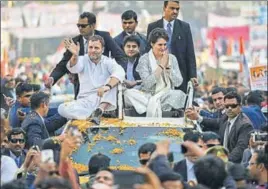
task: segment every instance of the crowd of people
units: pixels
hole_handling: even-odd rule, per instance
[[[147,37],[135,31],[138,21],[136,12],[129,10],[122,14],[122,25],[123,31],[113,39],[108,32],[96,30],[96,16],[89,12],[84,12],[79,16],[77,26],[81,35],[63,40],[66,50],[62,59],[52,71],[49,77],[44,80],[44,87],[29,80],[18,78],[8,75],[1,79],[1,188],[11,189],[53,189],[110,189],[115,188],[128,189],[132,188],[141,189],[248,189],[252,188],[263,189],[268,187],[268,170],[267,91],[258,91],[242,90],[237,86],[221,86],[216,84],[211,86],[199,85],[197,75],[194,48],[189,24],[177,19],[181,3],[177,1],[164,1],[163,10],[164,14],[163,18],[149,25],[147,31]],[[137,158],[141,166],[131,171],[110,170],[110,159],[108,155],[98,153],[91,156],[88,165],[88,174],[90,178],[88,182],[80,184],[78,173],[73,167],[71,157],[75,149],[79,148],[85,139],[84,134],[72,127],[64,127],[68,120],[88,120],[97,125],[101,125],[101,118],[104,113],[117,109],[117,87],[119,83],[123,85],[124,108],[129,108],[133,110],[139,115],[149,117],[163,117],[164,112],[173,111],[183,111],[186,118],[196,123],[203,131],[185,131],[181,148],[184,159],[175,163],[173,156],[175,152],[170,151],[170,141],[161,141],[157,143],[147,143],[137,148]],[[51,89],[66,73],[74,87],[75,99],[69,102],[60,104],[58,108],[50,108]],[[187,85],[190,80],[194,85],[199,100],[193,101],[193,106],[185,109],[185,102],[187,94]]]

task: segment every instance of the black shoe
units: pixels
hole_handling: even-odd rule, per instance
[[[94,124],[100,125],[100,120],[102,116],[103,112],[100,108],[98,108],[92,113],[91,118],[91,122],[96,123]]]

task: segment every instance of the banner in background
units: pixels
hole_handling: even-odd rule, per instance
[[[259,66],[250,67],[250,78],[251,90],[262,90],[266,91],[267,89],[267,76],[268,78],[267,71],[267,65],[257,65]]]
[[[228,39],[231,38],[235,40],[239,40],[241,36],[245,41],[248,41],[249,39],[249,34],[250,30],[248,26],[240,26],[238,27],[224,27],[226,28],[217,27],[209,28],[208,34],[208,38],[211,39],[214,37],[218,39],[219,38],[224,38]]]
[[[233,27],[244,26],[248,24],[248,21],[242,17],[241,16],[235,17],[229,17],[215,14],[211,13],[209,13],[208,16],[208,27]]]
[[[267,25],[252,25],[254,26],[250,26],[250,47],[254,50],[266,49],[267,51]]]

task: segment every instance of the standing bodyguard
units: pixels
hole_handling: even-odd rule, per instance
[[[176,89],[179,89],[186,93],[187,87],[187,83],[191,80],[196,87],[198,85],[196,69],[196,62],[194,49],[190,25],[187,23],[178,19],[177,18],[179,12],[180,6],[180,1],[164,1],[164,6],[163,8],[164,14],[163,18],[152,23],[148,25],[147,34],[147,40],[149,39],[149,35],[152,30],[156,28],[164,28],[167,32],[169,36],[168,47],[169,53],[170,53],[176,56],[179,66],[183,79],[183,83]]]
[[[89,12],[85,12],[80,15],[77,25],[78,29],[79,29],[80,35],[77,36],[73,38],[73,41],[77,44],[79,41],[80,47],[79,56],[82,56],[88,53],[88,39],[90,36],[97,35],[101,36],[104,40],[106,45],[104,48],[103,54],[108,57],[111,52],[112,57],[115,58],[116,62],[121,65],[126,61],[125,55],[118,45],[117,45],[108,32],[96,30],[96,16],[93,14]],[[59,62],[53,70],[45,84],[47,88],[49,88],[53,85],[63,76],[69,72],[66,66],[68,62],[71,58],[72,57],[72,53],[68,50],[66,50],[61,61]],[[79,85],[80,87],[78,76],[79,75],[75,74],[74,84],[75,100],[79,92]]]

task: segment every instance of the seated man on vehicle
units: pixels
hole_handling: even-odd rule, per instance
[[[80,88],[77,100],[67,103],[61,104],[58,109],[59,114],[68,119],[76,119],[87,120],[91,119],[92,122],[99,125],[100,123],[100,119],[104,111],[108,110],[107,111],[116,109],[117,95],[117,91],[116,87],[118,83],[124,81],[125,73],[122,67],[116,63],[116,61],[110,58],[103,55],[102,54],[104,50],[104,39],[98,35],[93,36],[89,37],[88,44],[88,54],[83,56],[79,56],[79,42],[77,45],[70,39],[66,39],[64,42],[66,47],[73,55],[70,61],[68,62],[67,67],[70,72],[78,74],[79,79],[80,83]]]

